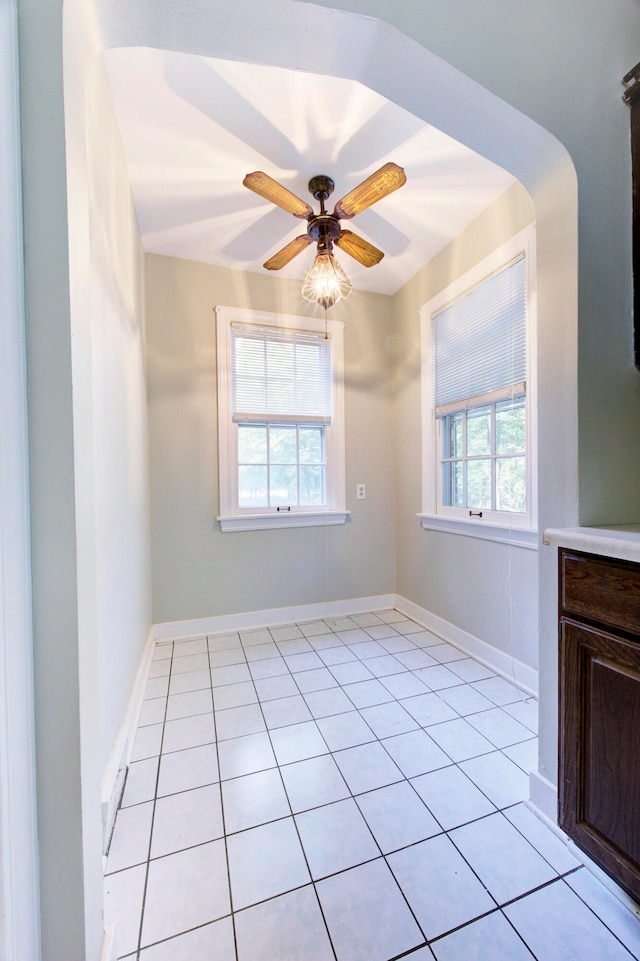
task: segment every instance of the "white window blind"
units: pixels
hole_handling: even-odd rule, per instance
[[[500,272],[492,276],[440,311],[433,317],[433,355],[436,415],[441,416],[454,410],[468,408],[488,400],[495,401],[508,392],[523,393],[526,379],[526,263],[523,256]]]
[[[269,423],[278,422],[330,424],[332,419],[333,384],[331,338],[311,332],[236,324],[231,325],[232,397],[232,413],[234,422],[254,422]]]

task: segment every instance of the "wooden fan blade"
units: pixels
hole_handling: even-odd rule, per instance
[[[387,163],[341,199],[335,206],[335,215],[342,219],[350,219],[376,202],[394,191],[406,183],[406,176],[403,169],[394,163]]]
[[[335,243],[340,249],[344,251],[366,267],[370,267],[379,263],[384,256],[383,252],[379,250],[365,240],[349,230],[343,230]]]
[[[243,181],[244,186],[271,202],[297,217],[304,219],[312,215],[313,211],[309,204],[299,198],[289,190],[262,171],[257,171],[246,175]]]
[[[290,262],[294,257],[309,245],[312,242],[306,233],[297,237],[283,248],[266,262],[263,266],[269,270],[276,270],[280,269]]]

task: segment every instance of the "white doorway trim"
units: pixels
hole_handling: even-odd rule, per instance
[[[0,325],[0,956],[8,961],[38,961],[40,950],[32,647],[27,418],[24,309],[17,25],[17,0],[0,0],[0,251],[0,288],[3,296]]]

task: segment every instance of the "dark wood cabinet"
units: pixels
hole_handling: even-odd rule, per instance
[[[564,831],[631,896],[640,902],[640,564],[611,559],[561,548],[559,552],[560,615],[559,822]]]

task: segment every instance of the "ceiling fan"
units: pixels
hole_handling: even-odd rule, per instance
[[[297,237],[264,263],[267,270],[279,270],[313,242],[317,243],[317,256],[304,282],[302,292],[305,298],[320,303],[325,309],[350,292],[351,286],[346,275],[333,256],[332,251],[334,244],[367,268],[378,264],[384,256],[383,252],[353,232],[342,228],[340,221],[350,219],[402,186],[406,181],[404,170],[394,163],[387,163],[338,201],[332,214],[325,211],[325,202],[334,191],[334,181],[326,175],[315,175],[308,183],[309,191],[320,204],[320,212],[316,214],[311,206],[261,170],[246,175],[243,182],[246,187],[295,216],[307,220],[307,232]]]

